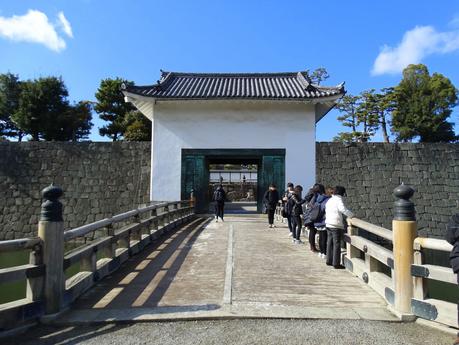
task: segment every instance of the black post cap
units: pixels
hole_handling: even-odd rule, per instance
[[[41,206],[40,221],[52,221],[56,222],[63,221],[63,208],[62,203],[58,200],[63,194],[63,190],[59,187],[52,184],[51,185],[43,189],[41,193],[44,200]]]
[[[416,220],[415,215],[415,210],[414,203],[409,199],[413,196],[415,191],[413,188],[402,183],[402,184],[394,189],[393,194],[397,199],[394,203],[394,220],[411,221]]]

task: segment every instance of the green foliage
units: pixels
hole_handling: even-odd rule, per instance
[[[127,113],[125,118],[124,125],[126,129],[123,135],[126,141],[151,141],[151,121],[143,115],[138,111],[132,111]]]
[[[390,143],[387,128],[388,122],[387,118],[393,109],[393,88],[383,88],[380,93],[376,93],[374,89],[366,90],[361,93],[361,103],[359,107],[360,117],[363,118],[367,118],[370,124],[372,136],[378,128],[381,128],[383,136],[384,142]]]
[[[52,140],[61,141],[76,140],[88,137],[92,125],[91,120],[92,116],[91,111],[91,106],[89,102],[80,102],[74,105],[70,105],[67,99],[68,93],[66,86],[61,78],[51,77],[47,77],[21,82],[21,91],[19,96],[18,109],[11,117],[12,121],[25,133],[31,135],[33,140],[37,141],[41,139],[50,141]]]
[[[403,70],[403,78],[398,85],[394,89],[394,101],[395,105],[392,115],[392,130],[396,135],[398,141],[410,141],[418,137],[421,142],[444,142],[455,141],[457,138],[453,129],[453,124],[447,121],[452,112],[453,107],[457,104],[457,90],[449,79],[438,73],[430,75],[426,66],[422,64],[410,65]]]
[[[91,122],[92,118],[92,106],[91,102],[87,101],[82,101],[69,106],[67,111],[65,114],[65,125],[63,125],[64,133],[62,140],[68,140],[77,141],[83,139],[87,139],[90,133],[93,123]]]
[[[320,85],[321,82],[329,78],[329,74],[325,68],[323,67],[318,67],[320,68],[316,68],[311,74],[308,69],[306,72],[309,78],[313,84]]]
[[[9,137],[18,137],[19,141],[21,141],[23,134],[17,127],[12,120],[12,115],[18,111],[19,102],[19,98],[21,90],[21,83],[18,76],[10,73],[0,74],[0,136]]]
[[[361,106],[361,96],[354,96],[349,94],[341,98],[336,107],[342,114],[337,119],[342,122],[342,125],[351,129],[351,132],[340,132],[334,139],[334,141],[349,142],[366,142],[372,134],[372,128],[369,123],[370,119],[362,117]]]
[[[41,138],[48,140],[60,140],[62,129],[61,117],[65,114],[68,108],[68,91],[62,79],[54,77],[44,77],[39,79],[22,82],[21,93],[19,99],[19,104],[18,111],[11,117],[17,126],[26,133],[31,135],[33,140],[37,141]]]
[[[100,85],[95,95],[97,102],[94,108],[102,120],[110,122],[98,130],[101,136],[108,136],[114,141],[120,139],[126,130],[125,123],[126,125],[125,118],[126,114],[136,109],[131,104],[124,101],[124,97],[121,91],[121,86],[123,83],[127,86],[133,85],[133,82],[127,81],[120,78],[112,79],[108,78],[101,81]]]

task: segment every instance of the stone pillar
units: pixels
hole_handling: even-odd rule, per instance
[[[394,274],[395,296],[395,310],[403,314],[412,314],[411,307],[411,300],[413,296],[413,278],[411,274],[411,266],[413,262],[413,242],[417,235],[417,225],[415,217],[415,212],[414,203],[409,200],[414,194],[414,189],[403,184],[394,189],[394,195],[397,199],[394,204],[393,235]]]
[[[63,206],[58,200],[63,194],[62,189],[56,186],[51,185],[42,190],[42,196],[44,200],[41,206],[41,214],[39,223],[38,236],[43,240],[43,262],[46,268],[44,283],[45,314],[53,314],[59,312],[62,305],[63,295],[65,286],[63,269],[64,247],[64,233],[62,213]]]

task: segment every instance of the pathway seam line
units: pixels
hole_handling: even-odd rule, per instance
[[[232,223],[229,228],[228,237],[228,245],[226,265],[225,280],[224,293],[223,300],[223,304],[232,304],[232,285],[233,273],[233,249],[234,245],[233,236],[234,229]]]

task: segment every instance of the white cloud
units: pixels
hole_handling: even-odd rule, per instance
[[[385,45],[375,60],[372,71],[372,75],[393,74],[401,72],[407,65],[412,64],[419,63],[427,56],[433,54],[445,54],[459,49],[459,30],[446,32],[437,32],[433,26],[416,26],[414,29],[407,31],[404,35],[400,44],[396,47],[392,47]]]
[[[64,15],[64,14],[62,11],[58,13],[58,24],[64,32],[65,34],[71,38],[73,38],[73,34],[71,26],[69,22]]]
[[[73,36],[70,24],[64,16],[62,12],[59,12],[58,17],[58,24],[54,25],[49,21],[47,15],[37,10],[29,10],[25,15],[19,16],[15,15],[11,17],[0,17],[0,36],[18,42],[29,42],[42,44],[53,51],[60,52],[66,48],[66,41],[56,32],[56,27],[60,27],[69,37],[74,37]]]

